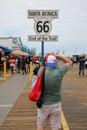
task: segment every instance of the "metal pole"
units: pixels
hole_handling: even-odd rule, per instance
[[[32,80],[33,74],[32,70],[33,66],[32,68],[32,62],[30,62],[30,67],[29,65],[30,69],[29,67],[30,71],[30,80]]]
[[[42,53],[42,66],[44,66],[44,41],[42,41],[42,47],[41,45]]]
[[[4,62],[4,80],[6,80],[6,62]]]

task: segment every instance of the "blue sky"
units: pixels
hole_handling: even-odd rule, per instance
[[[21,37],[23,44],[29,47],[30,48],[36,48],[37,53],[41,52],[41,42],[29,42],[27,36],[30,35],[37,35],[35,34],[34,25],[34,20],[32,19],[28,19],[27,16],[27,12],[28,8],[30,11],[31,9],[38,10],[46,9],[47,10],[59,10],[59,18],[57,19],[53,19],[52,22],[52,30],[50,34],[51,35],[58,35],[58,42],[44,42],[44,52],[52,52],[60,50],[59,51],[61,52],[63,48],[64,49],[66,54],[81,53],[87,53],[87,6],[87,0],[43,0],[45,1],[39,0],[2,0],[4,1],[0,1],[0,37],[19,36]]]

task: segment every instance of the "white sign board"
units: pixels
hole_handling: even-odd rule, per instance
[[[31,41],[58,41],[58,36],[54,35],[49,35],[52,29],[52,24],[51,23],[52,19],[57,19],[58,17],[58,10],[28,10],[28,18],[32,19],[33,18],[35,22],[34,26],[34,30],[35,30],[36,35],[37,36],[33,35],[28,36],[28,40]]]
[[[40,41],[44,41],[48,42],[52,41],[53,42],[58,41],[58,36],[57,35],[53,35],[43,36],[31,35],[28,36],[28,41],[37,41],[35,42]]]
[[[58,10],[28,10],[28,18],[32,18],[30,19],[34,18],[32,19],[39,18],[52,18],[52,19],[56,18],[54,19],[58,18]]]

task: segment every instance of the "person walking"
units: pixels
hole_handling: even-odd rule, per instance
[[[20,73],[21,71],[21,60],[19,56],[17,59],[17,72]]]
[[[84,72],[85,64],[85,58],[83,57],[81,57],[78,64],[79,66],[79,75],[80,75],[82,71],[82,76],[84,76]]]
[[[24,56],[22,56],[21,63],[21,65],[22,75],[26,74],[26,61]]]
[[[61,104],[61,92],[62,80],[65,74],[68,70],[68,68],[72,65],[72,61],[69,59],[65,57],[58,55],[54,55],[50,54],[46,56],[46,59],[45,64],[46,64],[44,80],[44,87],[43,98],[43,102],[42,107],[37,109],[37,130],[45,130],[45,128],[48,124],[48,120],[50,121],[50,125],[52,130],[59,130],[61,127],[61,113],[62,109]],[[58,67],[58,63],[57,59],[62,60],[64,64],[62,66]],[[38,74],[39,76],[41,68],[39,69]]]
[[[30,72],[30,62],[32,62],[31,56],[29,55],[26,59],[26,73]]]
[[[16,61],[13,56],[9,61],[10,65],[10,69],[12,74],[14,74],[15,65]]]

